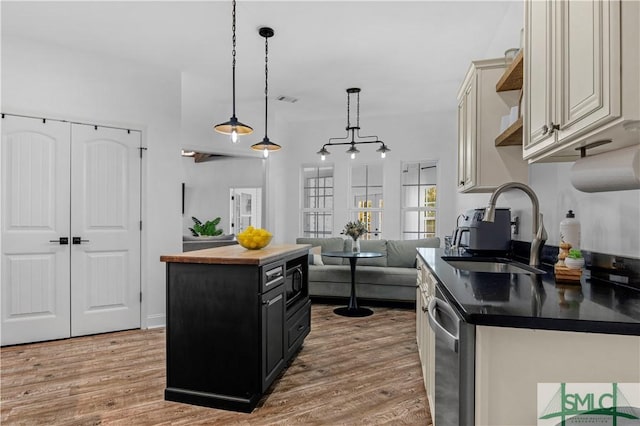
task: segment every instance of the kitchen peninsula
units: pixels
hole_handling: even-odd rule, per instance
[[[260,250],[248,250],[238,245],[213,248],[160,257],[167,265],[167,329],[166,333],[167,377],[165,399],[180,402],[239,411],[252,412],[264,393],[301,347],[310,330],[310,303],[308,293],[308,245],[296,244],[272,245]]]

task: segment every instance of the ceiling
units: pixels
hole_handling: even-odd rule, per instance
[[[264,96],[264,39],[257,34],[258,27],[269,26],[275,30],[275,36],[269,40],[269,98],[283,95],[297,98],[298,102],[286,105],[274,100],[269,103],[289,121],[346,118],[346,87],[361,87],[361,116],[402,115],[455,108],[457,91],[471,60],[500,56],[508,47],[517,47],[522,20],[521,1],[351,1],[240,1],[237,5],[237,92],[238,116],[242,120],[242,104],[260,103]],[[231,1],[168,1],[118,2],[112,1],[30,2],[2,1],[2,37],[18,37],[187,73],[216,82],[220,88],[214,96],[222,104],[231,104]]]

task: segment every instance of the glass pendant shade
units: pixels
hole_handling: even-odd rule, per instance
[[[322,149],[316,153],[319,154],[321,157],[321,161],[325,161],[327,155],[330,155],[330,152],[324,147],[322,147]]]

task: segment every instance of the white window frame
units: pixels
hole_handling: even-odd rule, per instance
[[[362,163],[360,164],[351,164],[349,171],[349,204],[348,208],[351,220],[361,220],[369,225],[367,226],[370,228],[372,223],[371,216],[377,215],[378,227],[374,229],[368,229],[369,232],[363,235],[362,239],[372,240],[377,239],[381,239],[383,234],[384,204],[384,168],[382,164],[370,163]],[[380,176],[382,184],[381,187],[382,192],[380,200],[381,206],[363,207],[359,207],[355,206],[354,198],[357,196],[354,193],[353,172],[355,167],[366,167],[365,200],[369,191],[369,167],[373,166],[379,167],[383,176]]]
[[[300,168],[300,217],[299,230],[302,237],[330,238],[333,234],[333,221],[335,217],[334,211],[335,205],[335,166],[331,163],[323,163],[321,164],[303,164]],[[315,178],[320,178],[319,173],[319,169],[331,167],[332,189],[331,199],[332,198],[331,208],[305,207],[306,201],[305,189],[307,189],[307,179],[305,175],[305,169],[311,168],[315,168],[317,173]],[[314,233],[312,230],[305,230],[305,215],[314,214],[321,216],[330,216],[330,225],[322,232],[317,228]],[[325,189],[329,187],[324,186]],[[317,221],[318,216],[315,217]]]
[[[401,167],[400,185],[401,227],[400,232],[402,240],[406,240],[408,235],[417,235],[418,239],[437,236],[438,222],[439,199],[438,192],[438,174],[439,160],[424,160],[422,161],[410,161],[402,162]],[[434,207],[428,206],[406,206],[405,201],[404,190],[406,185],[402,175],[407,166],[417,164],[421,167],[436,167],[435,178],[435,183],[422,183],[420,171],[419,173],[417,186],[436,186],[436,198]],[[424,229],[419,228],[417,232],[409,232],[406,227],[405,218],[407,212],[434,212],[435,215],[433,232],[428,232]]]

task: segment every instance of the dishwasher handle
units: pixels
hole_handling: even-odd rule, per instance
[[[436,310],[439,309],[446,312],[446,314],[451,316],[452,318],[457,319],[457,316],[451,307],[445,302],[435,297],[430,300],[428,307],[429,324],[433,331],[445,341],[447,347],[454,352],[458,353],[458,345],[459,339],[438,322],[436,315]]]

